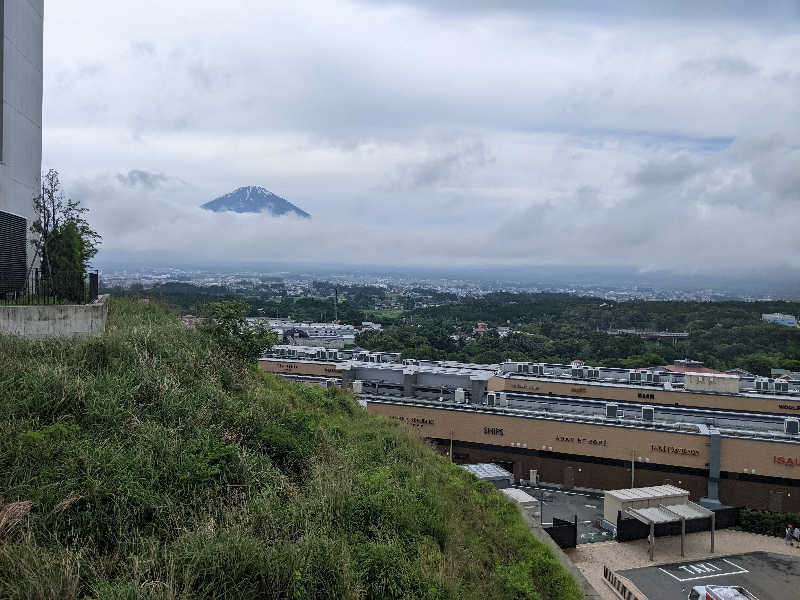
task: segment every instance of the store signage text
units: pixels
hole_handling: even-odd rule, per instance
[[[435,419],[416,417],[394,416],[390,416],[389,418],[400,421],[406,424],[410,425],[414,427],[422,427],[426,425],[435,425]]]
[[[665,445],[661,445],[651,444],[651,452],[658,452],[670,454],[674,454],[690,456],[699,456],[701,451],[694,449]]]
[[[800,458],[795,457],[795,458],[790,457],[778,456],[774,456],[773,459],[774,464],[783,465],[789,467],[800,466]]]
[[[503,428],[495,427],[484,427],[484,434],[486,435],[490,435],[503,436],[504,432]]]
[[[556,441],[570,443],[591,445],[598,446],[608,446],[608,441],[606,440],[591,439],[587,438],[559,435],[555,436]]]
[[[800,410],[800,404],[794,405],[782,404],[778,404],[778,408],[782,409],[791,410]]]
[[[539,390],[539,386],[533,385],[529,385],[521,383],[512,382],[510,385],[510,388],[513,389],[532,391]]]
[[[584,393],[587,391],[585,387],[571,387],[570,390],[573,393],[577,393],[579,394]]]

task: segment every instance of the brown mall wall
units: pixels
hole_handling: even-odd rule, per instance
[[[537,469],[541,482],[559,484],[569,487],[582,487],[606,490],[627,488],[631,487],[631,471],[629,466],[603,464],[580,459],[580,457],[558,458],[540,454],[528,454],[520,452],[510,452],[500,448],[483,447],[454,443],[453,457],[457,463],[470,463],[493,462],[513,471],[516,480],[529,478],[530,470]],[[642,487],[667,484],[675,485],[690,491],[692,499],[696,500],[707,495],[707,481],[705,476],[682,472],[654,470],[637,463],[635,471],[635,487]],[[440,440],[434,444],[438,451],[445,455],[449,450],[449,440]]]
[[[559,382],[529,378],[500,377],[494,376],[489,380],[488,389],[492,391],[519,392],[546,395],[550,394],[571,397],[599,399],[613,401],[681,406],[770,413],[800,416],[800,401],[791,397],[767,397],[734,395],[730,394],[667,390],[658,387],[614,385],[583,382]]]
[[[337,370],[335,363],[323,363],[303,362],[287,360],[283,361],[277,360],[261,359],[258,362],[260,368],[268,372],[278,374],[303,375],[331,377],[341,377],[341,372]]]
[[[785,484],[739,479],[731,479],[725,478],[720,481],[719,490],[721,501],[726,504],[748,507],[779,512],[800,512],[800,487]]]
[[[496,463],[512,471],[516,479],[528,479],[531,468],[538,470],[541,482],[599,489],[618,489],[629,488],[631,484],[630,466],[612,465],[587,462],[578,457],[557,458],[539,454],[528,454],[496,447],[484,447],[453,442],[455,462],[462,464],[488,462]],[[721,503],[733,506],[746,506],[763,510],[800,512],[800,487],[789,482],[771,483],[726,473],[719,483],[719,495]],[[707,495],[707,480],[705,476],[692,473],[658,470],[636,463],[635,486],[640,487],[669,484],[689,490],[692,500],[696,501]],[[433,441],[435,449],[446,456],[449,449],[449,440]]]

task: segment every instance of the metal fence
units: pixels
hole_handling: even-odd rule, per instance
[[[567,521],[553,516],[553,522],[552,526],[543,528],[557,544],[563,549],[576,547],[577,543],[577,514],[572,522]]]
[[[0,273],[0,305],[35,305],[58,304],[87,304],[96,300],[98,296],[98,282],[99,276],[97,272],[87,274],[64,272],[46,276],[41,273],[39,269],[35,269],[26,275]]]
[[[623,518],[618,510],[617,531],[617,541],[624,542],[639,539],[646,539],[650,533],[649,526],[634,518]],[[713,508],[715,515],[715,530],[724,529],[738,525],[740,508],[736,507]],[[655,537],[681,535],[681,522],[674,522],[655,524]],[[685,526],[686,533],[693,533],[711,530],[711,518],[706,518],[686,520]]]

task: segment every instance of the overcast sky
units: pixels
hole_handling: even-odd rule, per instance
[[[585,3],[441,1],[417,2],[299,2],[171,0],[49,0],[45,12],[44,168],[58,168],[70,196],[84,201],[109,253],[204,258],[326,261],[422,265],[533,264],[618,265],[700,271],[800,265],[800,3],[658,1]],[[314,215],[311,220],[209,213],[197,206],[243,185],[262,185]]]

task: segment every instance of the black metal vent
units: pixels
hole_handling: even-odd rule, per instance
[[[26,276],[26,239],[27,223],[26,218],[0,211],[0,294],[22,290],[25,286]]]

